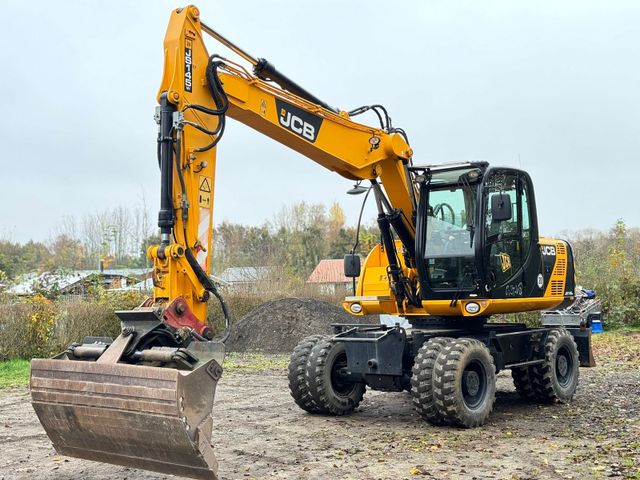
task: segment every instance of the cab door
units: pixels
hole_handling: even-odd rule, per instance
[[[489,298],[509,298],[538,297],[543,295],[543,291],[539,284],[538,277],[541,273],[541,257],[538,242],[538,230],[533,187],[528,173],[519,170],[504,168],[495,168],[488,171],[485,175],[480,193],[480,214],[481,242],[478,241],[476,253],[485,290]]]

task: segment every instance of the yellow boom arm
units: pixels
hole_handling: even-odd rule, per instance
[[[412,155],[412,150],[401,134],[388,132],[352,121],[346,112],[331,110],[251,74],[238,65],[222,58],[211,61],[203,40],[203,34],[208,33],[237,51],[256,66],[257,62],[201,22],[197,7],[191,6],[172,11],[164,43],[165,66],[158,95],[161,110],[171,113],[171,129],[161,126],[160,142],[168,143],[171,168],[170,185],[163,193],[163,199],[170,196],[172,212],[177,212],[163,236],[163,244],[151,248],[149,254],[154,262],[154,300],[161,303],[182,296],[199,320],[205,320],[207,295],[202,276],[187,259],[191,251],[203,273],[210,268],[213,201],[217,142],[224,130],[225,114],[293,149],[321,165],[347,178],[376,180],[383,186],[391,207],[401,210],[408,231],[413,232],[414,226],[409,219],[414,208],[413,193],[406,166]]]

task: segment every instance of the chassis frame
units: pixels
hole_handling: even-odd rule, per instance
[[[545,344],[548,334],[556,327],[545,327],[533,328],[520,323],[483,323],[473,325],[459,324],[426,325],[408,329],[396,325],[391,327],[378,324],[333,324],[334,334],[331,341],[344,344],[347,357],[347,367],[337,372],[343,382],[365,383],[374,390],[393,391],[409,390],[411,386],[411,378],[414,359],[422,345],[432,338],[439,337],[462,338],[472,338],[483,342],[488,348],[494,360],[497,372],[506,369],[538,365],[545,361],[537,352],[542,351],[538,347]],[[591,329],[583,327],[566,328],[575,339],[579,351],[580,366],[585,367],[595,366],[591,349]]]

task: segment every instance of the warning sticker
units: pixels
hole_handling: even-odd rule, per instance
[[[209,178],[203,175],[199,175],[199,206],[203,208],[211,208],[211,194],[212,196],[211,182]]]

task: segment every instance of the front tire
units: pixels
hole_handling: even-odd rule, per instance
[[[420,348],[415,358],[414,365],[412,369],[411,387],[412,400],[418,414],[425,420],[431,424],[437,426],[445,424],[444,420],[437,408],[433,394],[433,382],[434,368],[437,357],[444,348],[454,340],[450,338],[438,337],[429,340]]]
[[[462,338],[454,341],[447,345],[437,357],[434,369],[433,385],[434,399],[439,412],[445,421],[454,425],[467,428],[477,427],[485,423],[492,410],[495,401],[496,379],[495,367],[492,355],[486,346],[478,340]]]
[[[323,339],[314,346],[311,352],[307,368],[307,381],[312,399],[319,413],[338,415],[350,414],[361,402],[367,386],[363,383],[346,382],[340,375],[341,370],[347,367],[347,360],[346,351],[343,343],[329,339]]]
[[[550,330],[544,344],[539,350],[539,357],[544,358],[544,363],[532,367],[533,386],[537,399],[544,402],[569,403],[575,394],[579,380],[579,356],[576,343],[571,334],[565,328]]]
[[[326,337],[323,335],[310,335],[301,340],[295,348],[291,356],[288,368],[288,376],[290,393],[297,405],[304,410],[311,413],[316,413],[318,410],[311,396],[306,378],[308,360],[313,348],[321,339]]]

